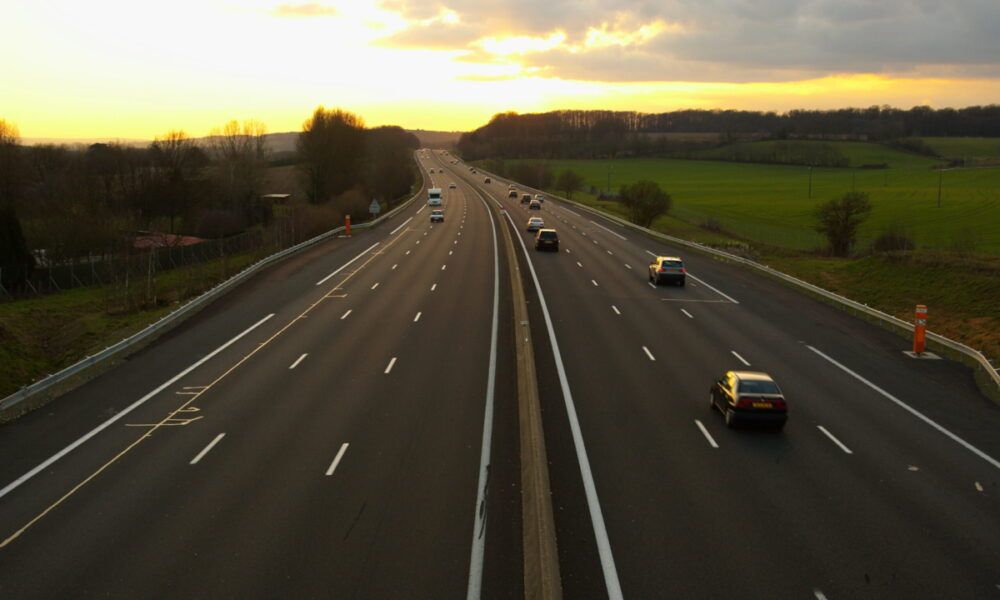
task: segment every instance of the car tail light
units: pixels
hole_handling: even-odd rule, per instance
[[[787,406],[785,400],[780,398],[776,398],[772,400],[774,408],[782,410],[787,410]]]
[[[661,266],[658,270],[659,273],[665,273],[666,271],[666,269],[662,267]]]
[[[680,269],[681,274],[682,273],[686,273],[686,268],[682,267]]]
[[[748,409],[752,407],[752,399],[748,397],[740,397],[737,402],[736,405],[737,408]]]

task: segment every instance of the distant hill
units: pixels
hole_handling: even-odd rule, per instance
[[[45,144],[68,145],[88,145],[96,143],[102,143],[119,142],[129,146],[148,146],[153,140],[110,138],[25,138],[21,141],[26,145],[40,145]],[[463,132],[455,132],[416,130],[407,130],[418,137],[423,147],[440,148],[452,148]],[[278,155],[295,152],[299,132],[278,132],[265,135],[266,142],[273,153]],[[205,142],[210,136],[196,138],[199,143]]]
[[[419,138],[422,147],[440,149],[449,149],[454,148],[463,132],[453,131],[454,132],[419,130],[408,130]]]

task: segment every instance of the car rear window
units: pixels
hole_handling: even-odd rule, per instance
[[[777,385],[771,381],[749,380],[740,381],[739,390],[742,393],[773,394],[780,394],[781,392]]]
[[[542,231],[539,235],[539,239],[549,240],[553,240],[558,239],[557,232],[553,231]]]
[[[665,260],[661,262],[661,266],[665,268],[670,267],[683,267],[683,262],[681,261]]]

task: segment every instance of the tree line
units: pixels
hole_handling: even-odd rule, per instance
[[[364,219],[371,198],[389,203],[409,192],[418,175],[411,153],[420,146],[416,137],[397,127],[366,128],[361,118],[345,111],[318,107],[302,126],[294,169],[303,198],[277,216],[273,204],[262,198],[273,166],[266,140],[267,126],[256,120],[226,122],[198,141],[179,129],[166,132],[144,148],[115,142],[86,145],[22,145],[17,125],[0,118],[0,285],[7,287],[28,276],[33,267],[84,257],[130,251],[137,233],[149,231],[216,239],[270,227],[276,218],[294,218],[305,223],[303,233],[332,228],[349,212]]]
[[[485,125],[461,136],[456,147],[466,160],[500,157],[513,158],[590,158],[615,156],[667,154],[682,156],[699,149],[743,139],[857,139],[886,142],[917,136],[973,136],[1000,137],[1000,104],[957,109],[922,106],[905,109],[883,106],[826,110],[793,110],[786,113],[732,110],[685,110],[653,114],[630,111],[566,110],[532,114],[502,113],[496,115]]]

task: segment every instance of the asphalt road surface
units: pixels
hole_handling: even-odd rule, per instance
[[[970,369],[951,361],[906,358],[907,341],[745,268],[675,248],[551,199],[539,213],[561,236],[559,253],[536,253],[524,224],[538,213],[507,199],[507,180],[490,183],[446,155],[421,151],[417,154],[431,185],[445,188],[446,221],[432,226],[422,199],[377,229],[323,244],[267,270],[125,362],[58,400],[0,429],[0,594],[6,598],[122,597],[518,598],[523,597],[516,380],[507,260],[495,243],[498,227],[511,227],[528,298],[545,431],[564,598],[1000,598],[1000,410],[976,390]],[[789,398],[790,418],[783,433],[727,429],[708,401],[710,383],[729,368],[772,373]],[[680,255],[690,272],[687,287],[650,287],[645,274],[652,255]]]
[[[0,598],[132,597],[459,598],[482,584],[486,597],[515,598],[522,596],[517,415],[506,260],[496,252],[494,221],[483,201],[463,187],[446,191],[446,222],[432,225],[423,199],[375,230],[332,241],[270,269],[118,367],[46,407],[0,429],[0,455],[4,456],[0,497]],[[72,449],[71,445],[145,397],[141,404]],[[493,461],[483,468],[484,426]],[[432,174],[429,183],[448,188],[442,174]],[[422,165],[436,167],[436,158],[418,153]],[[54,455],[59,459],[31,474]]]
[[[536,346],[565,597],[700,598],[1000,598],[1000,410],[976,390],[971,370],[951,361],[914,360],[903,355],[907,341],[739,266],[675,248],[553,200],[545,202],[540,216],[561,235],[560,253],[535,252],[525,222],[540,213],[507,196],[508,180],[487,183],[462,165],[449,165],[507,211],[526,248],[521,260],[536,274],[538,287],[530,283]],[[727,429],[708,399],[710,384],[728,369],[763,370],[775,377],[788,397],[790,417],[783,433]],[[653,255],[680,255],[690,271],[686,287],[652,286],[646,278]]]

